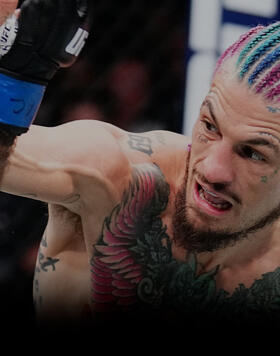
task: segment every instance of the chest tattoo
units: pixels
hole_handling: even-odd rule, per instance
[[[166,208],[169,197],[170,189],[159,167],[155,165],[149,165],[135,170],[132,180],[120,203],[113,210],[109,216],[105,219],[98,243],[94,247],[94,251],[91,261],[92,293],[93,309],[97,312],[139,312],[160,313],[165,312],[177,314],[184,318],[197,313],[206,315],[210,314],[218,318],[229,318],[239,317],[256,319],[264,315],[273,316],[280,311],[280,268],[265,274],[248,289],[241,283],[230,296],[224,289],[217,289],[215,280],[219,270],[219,265],[207,272],[199,272],[197,261],[195,254],[189,255],[185,262],[178,261],[172,256],[171,241],[167,233],[167,227],[163,225],[161,215]]]

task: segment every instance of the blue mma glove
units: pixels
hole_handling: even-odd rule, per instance
[[[25,0],[20,9],[20,15],[18,19],[15,15],[9,18],[0,28],[0,126],[17,135],[26,132],[34,120],[44,95],[45,90],[49,81],[55,74],[60,67],[68,67],[74,63],[81,51],[89,34],[89,29],[92,15],[90,0]]]

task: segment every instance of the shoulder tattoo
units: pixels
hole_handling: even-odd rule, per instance
[[[128,140],[127,142],[131,149],[139,151],[146,154],[150,156],[153,154],[152,143],[152,141],[150,137],[146,135],[140,134],[128,134],[129,139]]]

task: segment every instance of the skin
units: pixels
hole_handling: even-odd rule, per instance
[[[134,135],[104,123],[84,120],[52,128],[32,126],[28,133],[18,138],[3,176],[1,187],[3,191],[44,201],[49,204],[49,220],[40,247],[34,275],[34,301],[38,317],[41,322],[79,321],[103,319],[104,302],[100,302],[100,295],[107,300],[112,300],[112,290],[97,277],[101,260],[103,274],[121,272],[112,261],[111,247],[105,236],[109,231],[123,243],[118,227],[114,221],[122,216],[122,212],[133,212],[133,198],[138,197],[144,212],[154,205],[149,216],[157,223],[158,238],[153,233],[148,219],[140,223],[141,230],[129,230],[129,246],[125,243],[121,249],[134,256],[135,268],[141,271],[138,282],[132,285],[138,298],[132,300],[130,307],[136,307],[140,300],[146,306],[159,305],[188,312],[188,306],[200,308],[202,301],[209,300],[211,310],[212,300],[218,292],[224,305],[242,300],[238,296],[238,286],[243,285],[249,296],[252,288],[270,294],[272,280],[277,281],[279,263],[278,220],[235,244],[212,252],[190,253],[174,241],[172,220],[175,213],[175,200],[184,179],[187,165],[189,170],[186,192],[190,218],[193,225],[200,229],[210,228],[215,231],[225,227],[233,232],[247,227],[279,204],[277,197],[280,186],[278,176],[279,159],[274,150],[279,144],[280,131],[277,116],[269,111],[260,98],[253,96],[246,87],[217,75],[206,98],[212,106],[204,103],[194,129],[191,150],[189,145],[190,141],[184,136],[164,131],[157,131]],[[214,189],[218,183],[226,185],[227,189],[222,196],[232,202],[232,209],[220,216],[214,216],[195,202],[193,195],[195,182],[198,177],[207,179],[210,191],[222,194]],[[155,185],[145,189],[155,193],[156,199],[142,200],[140,191],[147,181],[146,174],[154,179]],[[270,145],[248,145],[248,139],[267,139]],[[198,289],[198,293],[192,304],[188,301],[177,299],[181,296],[192,295]],[[148,246],[144,253],[150,260],[145,262],[140,256],[147,241],[155,245]],[[147,296],[144,281],[150,285],[159,286]],[[141,221],[141,213],[138,217],[131,215],[128,220]],[[195,280],[190,279],[188,270],[195,271]],[[111,302],[104,307],[108,310],[117,306]],[[144,236],[153,236],[152,240],[140,241]],[[199,282],[199,276],[203,276],[206,287]],[[187,278],[183,285],[187,290],[182,290],[181,278]],[[162,256],[162,262],[158,262],[155,256]],[[155,248],[156,255],[147,256]],[[266,182],[261,181],[264,175],[268,177]],[[217,122],[213,123],[213,112]],[[244,101],[245,94],[249,100]],[[199,291],[202,285],[204,292]]]
[[[184,136],[162,131],[158,131],[135,135],[101,122],[81,120],[53,128],[32,126],[28,133],[18,138],[3,175],[1,190],[15,194],[47,202],[49,206],[49,220],[38,253],[34,276],[34,299],[38,320],[44,323],[54,319],[56,323],[74,320],[78,322],[91,318],[95,308],[92,302],[91,263],[96,245],[100,239],[104,220],[111,216],[113,210],[123,199],[124,194],[133,180],[132,176],[136,167],[140,167],[144,164],[148,168],[156,162],[169,185],[170,195],[166,196],[168,204],[162,213],[163,224],[168,226],[169,235],[172,236],[171,215],[176,187],[182,180],[184,173],[185,149],[189,141]],[[85,132],[89,133],[86,137]]]
[[[279,116],[275,110],[268,109],[268,104],[259,96],[254,95],[247,87],[246,83],[240,83],[229,75],[231,67],[216,75],[209,92],[201,108],[199,118],[194,128],[192,139],[192,154],[190,164],[190,173],[187,188],[188,204],[195,206],[190,211],[190,218],[193,224],[201,229],[209,228],[218,229],[226,228],[232,232],[247,228],[255,221],[277,207],[279,203],[280,184],[279,179],[279,152],[280,135]],[[200,257],[203,262],[213,267],[213,261],[220,261],[223,267],[220,274],[220,282],[226,284],[229,291],[233,291],[233,285],[228,279],[234,272],[248,287],[256,275],[278,264],[278,253],[273,253],[272,248],[278,249],[278,234],[279,224],[277,220],[271,225],[253,234],[249,238],[234,246],[211,254],[205,253]],[[223,183],[225,188],[223,192],[224,198],[232,203],[233,207],[227,212],[221,216],[212,216],[201,207],[197,207],[192,194],[197,180],[201,182],[202,175],[207,181],[206,187],[213,192],[217,192],[212,185],[216,183]],[[265,139],[267,143],[249,145],[247,141]],[[246,272],[240,277],[239,264],[246,267]],[[275,104],[270,106],[277,108]],[[237,197],[238,201],[231,197]],[[267,259],[268,254],[272,256]]]
[[[210,184],[223,183],[228,188],[229,194],[225,197],[234,205],[230,212],[221,218],[220,228],[233,225],[232,230],[246,227],[254,209],[253,219],[263,216],[267,209],[276,207],[278,202],[277,195],[279,191],[279,183],[276,171],[279,164],[278,152],[279,148],[279,125],[277,115],[271,115],[257,98],[251,97],[249,105],[243,101],[241,95],[233,97],[235,89],[237,94],[240,84],[234,82],[230,84],[236,88],[229,88],[217,77],[202,107],[199,120],[196,124],[193,132],[191,170],[196,169],[198,173],[204,176]],[[247,145],[246,141],[264,138],[267,142],[275,147],[275,151],[268,145]],[[191,177],[188,183],[188,193],[191,194],[196,177]],[[240,204],[229,196],[233,194],[244,203]],[[210,106],[217,120],[216,124],[208,107]],[[263,184],[263,177],[269,177],[269,184]],[[216,223],[218,218],[204,222],[207,224]],[[249,96],[246,87],[241,86],[245,95]],[[249,146],[251,150],[245,152]],[[269,197],[268,201],[263,197]],[[229,103],[228,97],[232,98]],[[246,194],[247,190],[251,195]]]
[[[217,294],[223,306],[229,303],[240,304],[241,297],[236,297],[240,288],[249,295],[251,305],[256,306],[263,294],[275,297],[271,291],[277,283],[280,252],[279,239],[279,219],[234,244],[209,252],[190,252],[175,241],[173,219],[176,212],[176,198],[187,177],[185,194],[189,220],[196,229],[219,231],[226,229],[231,233],[248,228],[279,205],[280,129],[277,105],[265,102],[250,92],[246,85],[231,77],[232,68],[226,67],[217,73],[201,109],[191,140],[184,136],[164,131],[157,131],[138,134],[126,132],[106,123],[83,120],[51,128],[32,126],[28,132],[17,139],[3,173],[0,187],[2,191],[46,202],[49,207],[49,220],[39,248],[34,274],[34,302],[38,318],[42,322],[86,321],[104,318],[103,309],[124,312],[124,302],[130,311],[142,307],[149,312],[162,308],[165,314],[176,312],[189,313],[193,307],[200,309],[208,300],[207,308],[212,309]],[[231,209],[219,214],[197,200],[194,195],[197,183],[231,203]],[[133,258],[134,264],[125,280],[116,279],[125,273],[118,259],[125,255]],[[107,286],[107,280],[114,279],[114,285]],[[280,294],[276,287],[276,297]],[[14,4],[6,14],[14,8]]]
[[[13,14],[17,6],[18,2],[17,0],[1,0],[0,3],[0,25],[2,25],[9,16]]]

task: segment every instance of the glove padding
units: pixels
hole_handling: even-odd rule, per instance
[[[48,82],[60,67],[68,67],[74,63],[83,47],[89,34],[92,16],[90,0],[25,0],[21,7],[18,22],[14,28],[18,28],[16,37],[11,47],[7,47],[9,51],[0,59],[0,124],[13,128],[17,135],[26,132],[36,116]]]
[[[23,77],[28,80],[46,84],[54,75],[59,68],[69,66],[74,63],[82,48],[88,35],[91,17],[90,4],[90,0],[26,0],[21,7],[20,16],[18,22],[18,33],[14,43],[10,50],[0,61],[0,72],[4,73],[11,72],[17,77]]]

